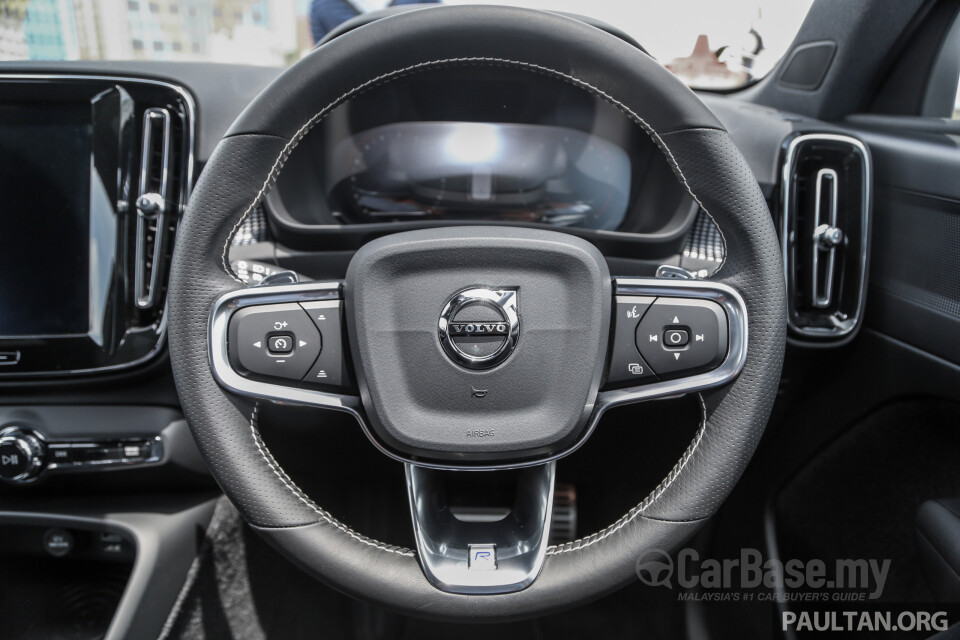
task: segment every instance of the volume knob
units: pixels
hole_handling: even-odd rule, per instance
[[[16,427],[0,430],[0,478],[9,482],[22,483],[31,480],[37,476],[43,466],[45,453],[42,441],[32,433]]]

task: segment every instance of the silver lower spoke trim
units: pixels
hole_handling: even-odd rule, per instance
[[[552,515],[555,473],[555,462],[518,471],[515,502],[506,514],[495,514],[492,518],[466,517],[447,505],[444,498],[444,477],[451,473],[407,464],[405,468],[408,492],[419,559],[427,579],[440,590],[460,594],[495,594],[519,591],[530,585],[540,573],[547,549]]]

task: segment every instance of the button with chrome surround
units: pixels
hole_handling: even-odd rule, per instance
[[[33,432],[16,427],[9,427],[0,432],[0,479],[18,483],[27,482],[35,478],[42,468],[45,455],[43,442]]]

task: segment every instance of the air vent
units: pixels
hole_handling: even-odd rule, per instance
[[[828,342],[852,337],[859,324],[865,296],[870,226],[870,161],[867,149],[860,141],[848,136],[832,134],[805,134],[793,138],[786,147],[782,180],[781,237],[788,294],[788,322],[795,336],[809,341]]]
[[[156,307],[161,299],[162,279],[172,245],[175,224],[182,204],[183,140],[184,127],[180,117],[164,107],[145,109],[143,118],[141,157],[138,197],[136,201],[137,219],[135,266],[135,300],[138,308],[149,309]]]

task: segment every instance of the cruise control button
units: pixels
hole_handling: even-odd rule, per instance
[[[616,296],[614,310],[615,314],[611,356],[607,379],[608,384],[633,382],[639,384],[655,380],[656,376],[653,370],[637,349],[635,338],[635,331],[641,320],[656,298],[635,296]]]
[[[259,305],[243,308],[234,313],[230,320],[228,341],[231,363],[240,373],[250,373],[293,380],[301,380],[316,360],[321,350],[321,337],[311,319],[298,304]]]
[[[726,356],[728,340],[726,315],[720,305],[708,300],[660,297],[643,316],[636,330],[636,344],[641,354],[661,378],[675,378],[711,370],[720,365]]]
[[[300,303],[322,337],[323,347],[318,358],[303,378],[303,381],[321,385],[340,386],[344,384],[344,376],[345,368],[342,327],[341,322],[341,301],[318,301]]]
[[[293,352],[293,336],[289,334],[282,334],[284,335],[271,336],[268,340],[268,349],[273,354],[283,354]]]

